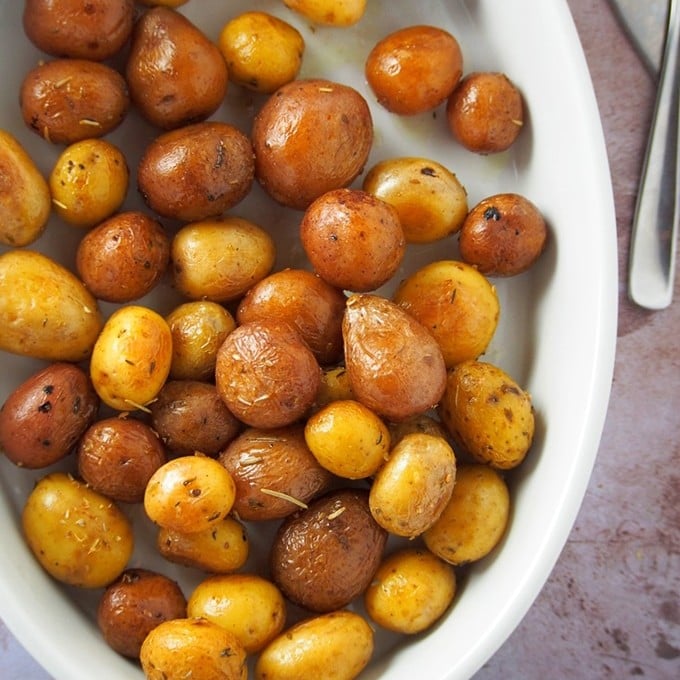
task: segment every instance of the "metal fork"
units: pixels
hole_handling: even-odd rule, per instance
[[[680,10],[680,0],[670,0],[667,31],[661,66],[654,116],[644,162],[633,224],[629,266],[629,296],[636,304],[649,309],[659,310],[669,306],[672,300],[675,275],[676,246],[680,217]]]

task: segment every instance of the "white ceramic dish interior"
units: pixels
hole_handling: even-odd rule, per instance
[[[602,131],[584,56],[565,0],[536,3],[532,0],[453,0],[423,3],[371,1],[363,22],[351,29],[312,28],[278,2],[229,2],[193,0],[181,9],[214,39],[229,16],[248,8],[265,8],[298,26],[308,42],[302,76],[324,76],[356,86],[371,104],[377,135],[370,162],[394,155],[418,155],[438,160],[455,172],[466,187],[471,206],[486,195],[514,190],[535,201],[550,224],[550,244],[533,271],[511,280],[497,281],[502,308],[500,325],[486,359],[504,368],[533,394],[539,427],[532,453],[519,472],[512,476],[513,510],[509,531],[499,550],[470,570],[447,617],[427,635],[401,642],[378,632],[376,660],[362,677],[399,679],[418,677],[426,667],[429,680],[468,678],[495,652],[523,617],[545,582],[565,542],[585,492],[598,446],[608,401],[615,346],[617,287],[614,211]],[[528,108],[527,124],[515,148],[496,157],[477,157],[457,146],[447,132],[442,111],[404,120],[380,110],[363,79],[363,61],[374,41],[393,30],[416,22],[440,25],[458,37],[465,59],[465,70],[502,70],[522,89]],[[142,672],[107,648],[92,620],[99,592],[81,592],[58,585],[40,569],[23,543],[18,520],[26,495],[39,475],[19,469],[0,457],[0,517],[4,543],[0,556],[0,616],[53,677],[63,680],[129,680]],[[17,135],[47,175],[58,151],[23,127],[18,112],[18,91],[23,74],[42,57],[23,35],[20,18],[23,3],[0,0],[0,126]],[[300,214],[277,208],[257,189],[234,211],[269,228],[279,244],[279,265],[302,263],[302,252],[294,237]],[[181,568],[161,563],[143,539],[152,535],[138,508],[130,510],[141,526],[132,566],[156,566],[189,588],[199,576]],[[55,221],[33,247],[72,265],[79,232]],[[223,109],[216,115],[249,130],[251,117],[260,102],[232,85]],[[128,151],[131,168],[152,131],[133,115],[109,138]],[[41,363],[0,353],[0,400]],[[455,238],[428,247],[412,248],[402,271],[409,271],[428,259],[456,258]],[[167,311],[174,301],[164,288],[143,301]],[[140,205],[133,186],[128,206]]]

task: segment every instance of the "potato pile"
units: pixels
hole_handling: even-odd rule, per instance
[[[523,103],[518,90],[503,73],[466,73],[457,38],[435,26],[409,26],[385,36],[365,55],[365,78],[376,100],[328,77],[299,77],[306,44],[295,26],[267,12],[224,13],[224,26],[215,42],[177,9],[184,1],[25,2],[24,33],[46,57],[24,76],[19,111],[26,126],[60,153],[47,179],[13,135],[0,130],[0,350],[40,361],[43,367],[13,389],[0,410],[0,447],[10,462],[41,474],[26,501],[21,521],[28,545],[44,569],[62,583],[102,591],[96,621],[106,642],[121,655],[138,660],[148,678],[281,678],[356,677],[372,659],[376,625],[401,636],[427,631],[455,602],[457,573],[496,549],[508,527],[511,499],[506,474],[525,459],[535,435],[531,395],[500,367],[482,360],[494,337],[502,309],[491,277],[512,277],[532,267],[545,247],[548,226],[534,203],[517,193],[494,194],[470,209],[465,187],[452,171],[435,160],[412,156],[384,158],[367,168],[376,133],[372,106],[405,119],[443,107],[452,143],[481,156],[506,151],[522,131]],[[258,187],[272,211],[296,211],[304,266],[287,267],[269,226],[241,217],[237,207]],[[283,4],[310,23],[350,32],[366,10],[364,1],[286,0]],[[39,243],[51,214],[82,234],[71,268],[28,246]],[[132,508],[140,505],[156,536],[157,563],[187,570],[190,589],[137,558]],[[149,128],[148,141],[135,168],[109,137],[134,114]],[[249,131],[219,116],[220,105],[236,88],[257,98]],[[440,242],[448,255],[402,275],[405,255],[413,247]],[[178,299],[169,311],[151,308],[146,297],[166,286]],[[129,209],[127,201],[134,182],[145,209]],[[254,551],[266,550],[265,569],[255,572]]]

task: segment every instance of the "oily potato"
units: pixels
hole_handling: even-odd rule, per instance
[[[313,411],[317,411],[326,405],[337,400],[347,400],[354,399],[354,394],[352,390],[349,375],[344,365],[328,366],[322,368],[321,381],[313,406]]]
[[[43,468],[56,462],[71,453],[78,440],[97,417],[100,402],[86,372],[73,363],[55,362],[35,372],[12,391],[0,409],[0,449],[14,464],[31,469]]]
[[[124,78],[114,69],[104,64],[85,59],[72,59],[64,58],[41,63],[27,73],[22,83],[20,91],[20,108],[24,122],[32,131],[54,144],[71,144],[84,139],[102,137],[117,128],[126,117],[130,104],[128,89]]]
[[[0,326],[3,330],[0,336],[0,349],[21,355],[47,360],[78,362],[90,356],[104,321],[96,300],[72,272],[47,256],[35,251],[17,249],[0,254]]]
[[[373,143],[373,123],[368,103],[358,91],[346,85],[322,79],[298,79],[276,90],[258,112],[254,120],[251,134],[255,155],[255,174],[260,184],[268,194],[281,204],[296,209],[304,210],[317,198],[327,191],[348,186],[362,171]]]
[[[16,247],[26,246],[37,240],[45,230],[51,209],[51,197],[48,184],[33,160],[19,141],[11,133],[0,129],[0,244]]]
[[[346,27],[357,23],[363,17],[366,7],[366,0],[283,0],[286,6],[315,23],[338,27]]]
[[[440,413],[442,421],[452,435],[477,462],[484,463],[500,469],[509,469],[517,466],[524,460],[532,444],[535,427],[535,417],[530,395],[523,389],[502,369],[490,363],[471,360],[459,364],[450,371],[447,378],[447,386],[440,405]]]
[[[43,568],[54,578],[64,583],[84,588],[98,588],[108,585],[121,574],[130,559],[134,545],[132,525],[114,502],[89,488],[86,484],[63,472],[53,472],[40,479],[27,497],[21,516],[22,529],[29,548]]]
[[[250,191],[254,175],[254,157],[250,139],[233,125],[217,121],[205,121],[163,133],[150,142],[139,161],[137,172],[137,184],[143,198],[149,207],[162,217],[189,222],[217,216],[238,204]]]
[[[218,109],[226,94],[228,86],[228,74],[225,62],[217,46],[195,25],[185,16],[168,7],[155,7],[142,14],[135,24],[125,67],[125,77],[129,87],[131,100],[144,117],[154,125],[165,130],[174,129],[207,119]]]

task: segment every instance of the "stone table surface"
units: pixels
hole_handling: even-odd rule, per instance
[[[655,78],[633,47],[606,0],[569,0],[591,73],[600,110],[612,174],[618,232],[620,295],[617,355],[610,406],[593,475],[574,528],[548,582],[517,629],[474,679],[612,678],[641,677],[657,680],[680,679],[680,287],[676,280],[674,304],[664,311],[645,312],[628,301],[626,293],[627,259],[631,224],[640,170],[655,97]],[[0,621],[0,680],[49,680],[49,675],[37,665]]]

